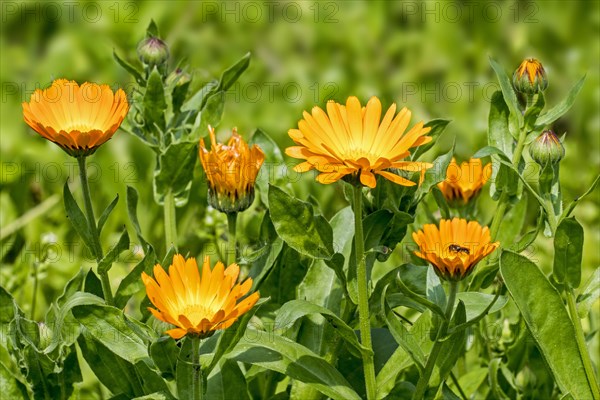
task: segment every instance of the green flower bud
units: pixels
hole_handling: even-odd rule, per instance
[[[177,69],[171,72],[168,76],[166,82],[167,85],[171,85],[174,84],[178,87],[182,86],[187,83],[191,81],[191,75],[179,68],[177,68]]]
[[[169,57],[169,49],[165,42],[156,37],[149,37],[144,39],[138,44],[137,51],[139,59],[146,65],[151,67],[155,66],[159,66],[165,63]]]
[[[225,195],[221,193],[215,188],[209,185],[208,194],[208,204],[212,207],[223,213],[234,213],[241,212],[247,209],[252,205],[255,198],[255,190],[253,186],[249,186],[245,192],[241,193],[235,192],[233,196]]]
[[[542,64],[536,58],[530,58],[523,61],[513,74],[513,85],[516,91],[526,94],[536,94],[545,91],[548,86],[548,82],[545,71]]]
[[[565,150],[560,140],[552,130],[545,131],[532,142],[529,148],[529,152],[534,161],[543,166],[550,164],[556,164],[565,156]]]

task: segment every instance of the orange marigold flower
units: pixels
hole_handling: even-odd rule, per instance
[[[217,263],[211,272],[209,258],[205,256],[201,276],[195,258],[184,259],[180,254],[173,256],[173,263],[168,269],[168,275],[158,263],[154,268],[154,279],[142,272],[142,280],[145,285],[148,298],[157,309],[148,308],[157,319],[176,326],[176,327],[165,332],[174,339],[178,339],[186,335],[196,335],[202,337],[207,337],[213,334],[216,330],[228,328],[242,315],[251,309],[260,297],[258,291],[238,302],[252,287],[252,279],[248,278],[242,284],[236,284],[240,270],[238,264],[232,264],[226,268],[221,262]]]
[[[492,243],[488,227],[483,227],[476,221],[468,221],[464,219],[455,218],[451,220],[441,220],[439,226],[432,224],[425,224],[422,230],[413,233],[413,238],[420,249],[414,253],[419,257],[431,263],[440,277],[450,280],[460,280],[468,276],[479,261],[491,253],[499,246],[499,242]]]
[[[491,170],[492,166],[490,162],[483,167],[481,159],[476,158],[472,158],[467,162],[462,162],[460,167],[453,158],[446,171],[446,179],[437,185],[450,205],[464,205],[477,196],[491,175]]]
[[[22,102],[24,119],[27,124],[42,136],[58,145],[69,154],[74,157],[85,156],[93,154],[99,146],[109,140],[120,126],[128,111],[129,105],[124,91],[120,88],[114,93],[108,85],[99,85],[87,82],[79,86],[76,82],[63,79],[59,79],[54,81],[49,88],[43,90],[37,89],[32,95],[29,103]]]
[[[305,111],[297,129],[290,129],[288,133],[297,145],[286,149],[286,154],[291,157],[306,160],[293,168],[298,172],[306,172],[315,169],[321,173],[316,178],[320,183],[329,184],[349,175],[360,180],[362,184],[371,188],[376,186],[376,174],[403,186],[413,186],[415,183],[389,170],[394,169],[422,173],[433,165],[429,163],[408,161],[403,160],[410,155],[409,149],[431,142],[432,138],[426,135],[431,129],[420,122],[406,132],[412,113],[405,107],[396,115],[396,104],[391,105],[381,120],[381,103],[377,97],[372,97],[364,108],[356,97],[349,97],[344,105],[331,101],[327,103],[327,112],[318,107],[313,107],[311,115]]]
[[[233,128],[232,135],[227,144],[217,143],[213,127],[209,126],[211,149],[207,149],[203,139],[200,140],[199,154],[201,162],[207,176],[209,189],[209,202],[211,206],[225,213],[238,212],[247,209],[252,203],[254,199],[254,187],[257,176],[265,158],[264,153],[257,145],[250,147],[237,132],[237,128]]]

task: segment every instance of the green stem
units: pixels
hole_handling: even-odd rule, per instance
[[[167,253],[172,245],[177,251],[177,236],[176,219],[175,202],[173,193],[170,190],[165,194],[163,206],[164,214],[165,237],[166,243],[166,251]]]
[[[553,235],[556,231],[557,225],[557,220],[556,216],[554,212],[554,207],[550,199],[549,198],[545,198],[543,207],[546,213],[548,223],[550,226],[551,231]]]
[[[203,379],[201,375],[200,352],[200,348],[199,350],[201,339],[197,336],[191,336],[192,346],[192,366],[193,370],[192,385],[193,383],[192,398],[195,399],[203,399],[204,397]]]
[[[585,372],[591,389],[594,400],[600,399],[600,391],[598,383],[590,357],[589,351],[587,347],[580,319],[577,311],[573,289],[569,287],[566,291],[569,313],[575,328],[576,336],[576,340],[583,363]]]
[[[35,320],[35,315],[37,299],[38,283],[38,262],[34,260],[33,264],[34,272],[34,277],[33,275],[34,281],[32,298],[31,311],[30,318],[31,320]]]
[[[93,243],[95,256],[98,263],[103,259],[103,251],[100,243],[99,234],[97,227],[92,204],[87,176],[87,171],[86,158],[85,156],[77,157],[79,165],[80,177],[88,226],[91,234]],[[113,304],[113,299],[108,272],[100,272],[102,288],[105,300],[109,304]]]
[[[502,220],[506,211],[508,204],[509,197],[507,193],[503,191],[499,200],[499,204],[495,214],[493,218],[490,230],[491,241],[495,240]],[[520,128],[519,137],[512,160],[513,166],[518,169],[519,164],[521,159],[525,144],[525,140],[527,135],[526,129],[524,126]]]
[[[232,213],[227,213],[228,229],[228,243],[227,260],[228,266],[236,262],[236,238],[237,218],[238,212],[234,212]]]
[[[435,365],[436,360],[439,355],[443,345],[443,342],[439,340],[445,336],[446,336],[449,324],[452,314],[457,292],[458,286],[457,282],[453,281],[450,281],[450,288],[445,313],[445,318],[439,326],[436,336],[436,340],[430,353],[423,373],[419,379],[417,384],[413,398],[415,400],[419,400],[423,398]]]
[[[367,353],[363,353],[363,365],[365,377],[367,400],[375,399],[376,395],[376,382],[372,349],[370,319],[368,302],[369,296],[367,282],[367,272],[364,254],[364,243],[362,217],[362,187],[356,184],[353,188],[353,207],[355,223],[355,251],[357,271],[359,322],[362,346],[363,345],[371,352]]]

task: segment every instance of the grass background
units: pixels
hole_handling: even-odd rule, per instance
[[[553,126],[558,134],[567,133],[565,144],[567,155],[561,166],[563,190],[567,201],[584,192],[598,173],[600,162],[600,89],[600,6],[598,1],[484,2],[343,1],[245,2],[155,1],[143,2],[75,2],[71,7],[57,2],[2,2],[0,79],[2,83],[0,154],[2,165],[0,184],[0,226],[5,228],[30,210],[43,208],[40,217],[25,221],[21,230],[1,241],[0,283],[11,290],[27,311],[32,289],[30,276],[36,264],[42,279],[37,319],[80,266],[91,264],[65,217],[60,194],[65,180],[76,173],[75,162],[55,146],[40,137],[23,123],[20,102],[28,100],[32,91],[60,77],[108,84],[132,90],[132,79],[112,59],[113,50],[135,63],[135,48],[153,17],[170,48],[173,62],[185,59],[197,86],[213,78],[248,51],[253,55],[250,67],[228,96],[224,118],[218,130],[222,135],[235,125],[247,139],[256,127],[268,132],[283,148],[292,143],[285,133],[300,120],[302,112],[331,98],[341,101],[354,94],[364,102],[372,95],[379,96],[386,107],[394,101],[413,110],[413,122],[441,118],[453,120],[441,142],[425,157],[429,159],[448,150],[455,139],[457,159],[466,159],[485,144],[490,94],[498,87],[487,57],[495,57],[510,74],[524,57],[537,57],[544,63],[550,84],[546,93],[548,105],[556,104],[582,75],[587,74],[586,83],[571,111]],[[97,215],[118,192],[122,200],[104,233],[102,243],[114,243],[127,218],[124,203],[126,184],[140,190],[141,224],[151,241],[162,243],[162,211],[152,200],[153,153],[135,138],[120,132],[91,159],[91,181]],[[196,254],[213,238],[225,230],[222,217],[205,211],[205,190],[198,171],[189,205],[177,211],[183,250]],[[598,190],[579,206],[575,214],[585,227],[584,280],[600,264],[599,199]],[[315,196],[328,218],[346,204],[339,186],[316,185],[310,176],[289,176],[298,197]],[[551,267],[551,241],[540,237],[531,252],[548,273]],[[115,284],[139,257],[134,251],[111,272]],[[495,208],[486,192],[481,201],[482,222],[487,222]],[[256,228],[257,217],[245,216],[242,223],[249,233]],[[530,201],[529,223],[534,224],[537,209]]]

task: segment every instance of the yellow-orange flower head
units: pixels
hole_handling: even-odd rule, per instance
[[[371,188],[376,186],[376,174],[403,186],[413,186],[415,183],[388,170],[395,169],[423,173],[426,169],[433,167],[430,163],[403,161],[410,153],[410,149],[429,142],[433,139],[425,135],[431,130],[420,122],[406,132],[412,113],[405,107],[396,115],[396,104],[391,105],[381,120],[381,103],[377,97],[372,97],[364,108],[356,97],[349,97],[344,105],[331,101],[327,102],[327,112],[318,107],[312,108],[312,113],[304,112],[297,129],[290,129],[288,133],[297,145],[286,149],[286,154],[291,157],[306,160],[293,168],[298,172],[305,172],[315,169],[321,173],[316,178],[320,183],[329,184],[350,175],[360,180],[362,184]]]
[[[50,87],[43,90],[37,89],[32,95],[29,102],[22,103],[24,119],[29,126],[45,138],[55,143],[72,156],[76,157],[89,155],[95,152],[98,147],[110,139],[119,127],[127,114],[129,106],[124,90],[119,89],[114,93],[108,85],[99,85],[87,82],[79,86],[76,82],[63,79],[59,79],[54,81]]]
[[[432,224],[425,224],[422,230],[413,233],[413,238],[420,249],[414,253],[419,257],[431,263],[440,277],[449,280],[460,280],[468,276],[479,261],[491,253],[499,246],[499,242],[492,243],[488,227],[483,227],[476,221],[468,221],[464,219],[455,218],[451,220],[441,220],[439,226]]]
[[[184,259],[180,254],[174,256],[172,265],[168,269],[168,275],[158,263],[154,268],[154,279],[142,272],[142,279],[145,286],[148,298],[157,309],[148,308],[157,319],[176,326],[176,328],[165,331],[174,339],[178,339],[186,335],[194,335],[202,337],[207,337],[213,334],[216,330],[228,328],[242,315],[251,309],[259,299],[259,293],[255,292],[239,302],[237,301],[247,294],[252,285],[252,279],[248,278],[242,284],[236,284],[240,270],[238,264],[232,264],[226,268],[221,262],[217,262],[213,270],[211,270],[209,258],[205,256],[201,276],[195,258]]]
[[[242,211],[250,207],[254,199],[254,187],[257,176],[265,158],[264,153],[256,144],[250,148],[234,127],[232,135],[227,144],[217,143],[213,127],[209,127],[211,149],[207,150],[204,139],[200,139],[199,156],[208,180],[210,205],[222,212],[229,213]]]
[[[465,205],[479,194],[481,190],[491,175],[491,162],[483,166],[481,159],[473,158],[468,161],[462,162],[460,167],[453,158],[446,171],[446,179],[438,184],[438,186],[448,203],[454,206],[459,205]]]

